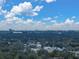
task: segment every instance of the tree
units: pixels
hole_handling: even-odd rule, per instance
[[[0,51],[0,59],[4,59],[4,55],[3,52]]]

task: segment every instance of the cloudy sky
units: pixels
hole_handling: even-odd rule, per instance
[[[6,30],[10,29],[19,30],[79,30],[79,0],[0,0],[0,30]]]

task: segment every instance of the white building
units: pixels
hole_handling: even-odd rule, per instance
[[[37,41],[36,47],[40,49],[42,46],[39,41],[38,43]]]
[[[74,54],[75,54],[76,57],[79,57],[79,51],[68,51],[70,52]]]
[[[65,48],[53,47],[47,46],[49,47],[44,47],[44,51],[45,50],[49,52],[53,52],[54,50],[63,51],[64,49]]]

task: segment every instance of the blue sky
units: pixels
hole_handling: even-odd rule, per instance
[[[79,6],[78,6],[79,4],[79,0],[0,0],[0,30],[6,30],[10,29],[19,30],[79,30]]]

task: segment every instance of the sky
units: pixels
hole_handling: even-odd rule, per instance
[[[7,30],[11,29],[16,30],[79,30],[79,0],[0,0],[0,30]]]

